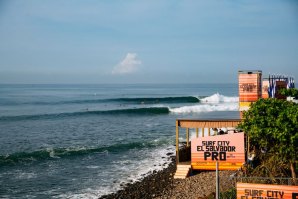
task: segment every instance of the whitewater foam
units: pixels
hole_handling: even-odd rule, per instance
[[[173,145],[165,147],[152,149],[148,149],[138,150],[129,155],[131,156],[135,154],[143,158],[133,160],[124,158],[123,160],[114,160],[110,166],[113,172],[109,171],[103,172],[102,171],[98,173],[98,178],[102,178],[104,174],[110,176],[109,178],[103,178],[102,184],[97,187],[89,188],[84,188],[75,192],[69,192],[61,194],[53,198],[89,198],[91,199],[98,198],[101,196],[115,192],[121,189],[121,185],[123,184],[136,182],[153,173],[153,171],[158,171],[163,169],[167,167],[171,161],[170,157],[166,158],[161,158],[167,156],[166,154],[170,152],[174,153],[175,149]],[[88,169],[98,169],[94,166],[87,166]]]
[[[200,104],[202,105],[189,106],[185,106],[177,108],[169,108],[170,112],[175,113],[197,113],[204,112],[221,111],[237,111],[239,106],[237,105],[239,104]]]
[[[98,169],[99,167],[100,166],[91,165],[90,166],[86,166],[87,169]]]
[[[136,154],[140,156],[147,156],[143,158],[138,160],[130,160],[130,162],[124,161],[119,160],[114,162],[113,166],[114,166],[115,172],[119,173],[117,181],[112,187],[105,187],[103,190],[101,187],[101,193],[98,195],[103,195],[114,192],[120,189],[120,185],[124,183],[132,183],[138,181],[151,174],[155,171],[159,171],[167,167],[171,161],[170,157],[166,158],[161,158],[166,156],[167,153],[175,151],[174,146],[164,148],[147,149],[140,151],[136,151]],[[118,165],[122,165],[120,169]]]
[[[37,174],[32,172],[25,172],[19,171],[21,172],[16,173],[16,178],[21,180],[26,179],[30,179],[38,177],[37,176]]]
[[[222,95],[218,93],[216,93],[212,95],[211,96],[200,99],[201,102],[204,103],[213,103],[228,102],[238,102],[239,100],[239,98],[237,97],[230,97]]]
[[[56,155],[54,149],[50,148],[52,149],[47,149],[48,153],[49,151],[49,156],[52,158],[60,158],[60,157]]]

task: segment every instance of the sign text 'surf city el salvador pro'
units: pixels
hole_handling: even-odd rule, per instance
[[[261,184],[243,183],[239,183],[238,181],[237,186],[237,199],[298,199],[298,186],[279,185],[269,184]]]
[[[234,134],[229,134],[214,136],[195,138],[191,140],[191,164],[194,169],[216,170],[216,161],[219,161],[219,170],[234,170],[238,169],[242,166],[245,161],[244,138],[244,133],[232,133]]]

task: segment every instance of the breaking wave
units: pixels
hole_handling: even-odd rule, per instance
[[[200,104],[202,105],[189,106],[185,106],[177,108],[171,108],[170,111],[174,113],[195,113],[204,112],[221,111],[238,111],[238,104],[228,104],[230,105],[224,104],[216,104],[212,105],[208,104]]]
[[[151,107],[147,108],[139,108],[125,109],[121,109],[102,111],[88,111],[74,112],[68,113],[48,114],[29,115],[11,116],[6,116],[0,117],[0,121],[8,121],[29,120],[50,119],[69,117],[85,116],[92,115],[109,115],[130,114],[138,115],[155,114],[168,114],[169,112],[169,108],[165,107]]]
[[[204,103],[214,103],[229,102],[237,102],[239,101],[239,97],[230,97],[222,95],[221,95],[218,93],[212,95],[211,96],[200,99],[201,102]]]
[[[196,97],[190,96],[182,96],[180,97],[161,97],[153,98],[155,97],[134,98],[122,98],[102,99],[86,99],[82,100],[62,101],[56,101],[50,102],[42,101],[36,102],[38,101],[28,102],[22,102],[4,101],[0,102],[1,105],[55,105],[76,104],[90,104],[105,103],[114,102],[130,104],[148,104],[169,103],[197,103],[201,101]]]
[[[67,112],[48,114],[25,115],[9,116],[4,116],[0,117],[0,121],[9,121],[30,120],[53,119],[58,119],[66,117],[75,117],[95,115],[147,115],[153,114],[158,115],[158,114],[181,113],[195,113],[217,111],[238,111],[238,97],[230,97],[222,95],[217,93],[207,97],[201,98],[201,99],[194,97],[176,97],[154,98],[125,98],[113,99],[119,102],[122,100],[124,102],[131,103],[152,104],[160,102],[167,103],[177,103],[181,102],[196,103],[196,105],[191,105],[179,107],[170,107],[162,105],[153,105],[152,107],[130,108],[125,109],[103,110],[87,110],[75,112]]]
[[[145,142],[138,142],[119,144],[115,144],[110,146],[106,146],[90,148],[85,147],[61,148],[48,148],[36,151],[30,152],[20,152],[7,155],[0,155],[0,166],[11,165],[30,162],[39,161],[50,159],[73,157],[82,155],[86,155],[94,153],[100,153],[104,155],[108,155],[108,153],[118,153],[126,151],[133,149],[153,148],[159,145],[164,144],[168,144],[168,140],[161,140],[157,143],[153,141]]]

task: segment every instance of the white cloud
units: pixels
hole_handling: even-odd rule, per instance
[[[115,66],[112,72],[112,74],[130,74],[136,72],[138,68],[138,66],[142,64],[143,63],[139,60],[137,60],[137,54],[135,53],[127,53],[126,57],[118,64]]]

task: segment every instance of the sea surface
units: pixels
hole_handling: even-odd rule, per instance
[[[103,195],[119,190],[121,184],[139,180],[156,170],[160,170],[167,166],[170,161],[169,154],[175,155],[175,119],[190,118],[200,119],[219,118],[239,118],[238,105],[238,91],[237,84],[173,84],[169,85],[151,84],[125,85],[102,85],[0,85],[0,198],[97,198]],[[185,139],[182,132],[180,140]],[[192,136],[196,133],[191,129]]]

